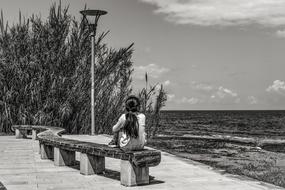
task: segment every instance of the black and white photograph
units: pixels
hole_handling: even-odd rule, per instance
[[[0,190],[112,190],[116,189],[171,190],[285,190],[285,0],[0,0]]]

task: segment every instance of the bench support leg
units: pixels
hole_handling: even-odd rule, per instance
[[[32,130],[32,138],[33,140],[37,140],[37,131],[36,130]]]
[[[145,184],[149,184],[149,168],[147,167],[137,167],[133,165],[130,161],[122,160],[121,161],[121,170],[120,174],[121,184],[125,186],[133,186]]]
[[[105,157],[101,156],[87,155],[89,154],[80,153],[80,173],[84,175],[88,175],[97,174],[103,173],[105,170]]]
[[[65,150],[55,147],[54,148],[54,165],[59,166],[71,166],[75,164],[75,151],[71,151]]]
[[[24,131],[22,130],[16,129],[15,132],[16,139],[25,138],[26,138],[26,135]]]
[[[41,154],[41,143],[39,141],[39,154]]]
[[[53,147],[51,146],[46,145],[42,144],[40,144],[41,158],[42,159],[53,159],[54,156],[53,151]]]

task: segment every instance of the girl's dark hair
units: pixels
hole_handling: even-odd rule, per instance
[[[127,135],[127,136],[135,138],[139,137],[138,136],[138,131],[139,126],[137,117],[135,113],[136,112],[138,112],[140,108],[140,99],[135,96],[130,96],[126,99],[125,104],[126,110],[127,112],[125,116],[126,116],[126,121],[124,125],[123,130]]]

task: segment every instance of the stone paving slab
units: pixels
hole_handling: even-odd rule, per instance
[[[96,175],[86,176],[79,174],[79,166],[71,167],[62,167],[54,166],[53,161],[49,160],[41,160],[38,151],[39,147],[38,142],[30,139],[17,139],[13,136],[0,136],[0,180],[8,190],[90,190],[94,189],[98,190],[141,189],[153,189],[157,190],[172,189],[178,190],[182,189],[193,190],[265,190],[273,189],[280,190],[284,188],[257,181],[244,177],[225,174],[212,169],[211,167],[186,159],[182,159],[168,153],[162,152],[162,159],[161,164],[150,169],[150,175],[154,177],[149,185],[128,188],[120,185],[119,175],[120,167],[120,160],[110,158],[106,158],[106,172],[102,175]],[[110,141],[109,137],[101,135],[99,136],[76,135],[63,137],[99,143],[106,143]],[[79,158],[78,152],[75,158]]]

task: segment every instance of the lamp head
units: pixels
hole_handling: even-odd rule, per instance
[[[79,12],[83,15],[83,18],[86,22],[87,20],[88,25],[93,25],[93,26],[95,25],[96,27],[99,17],[108,13],[106,12],[108,11],[100,10],[83,10]]]

